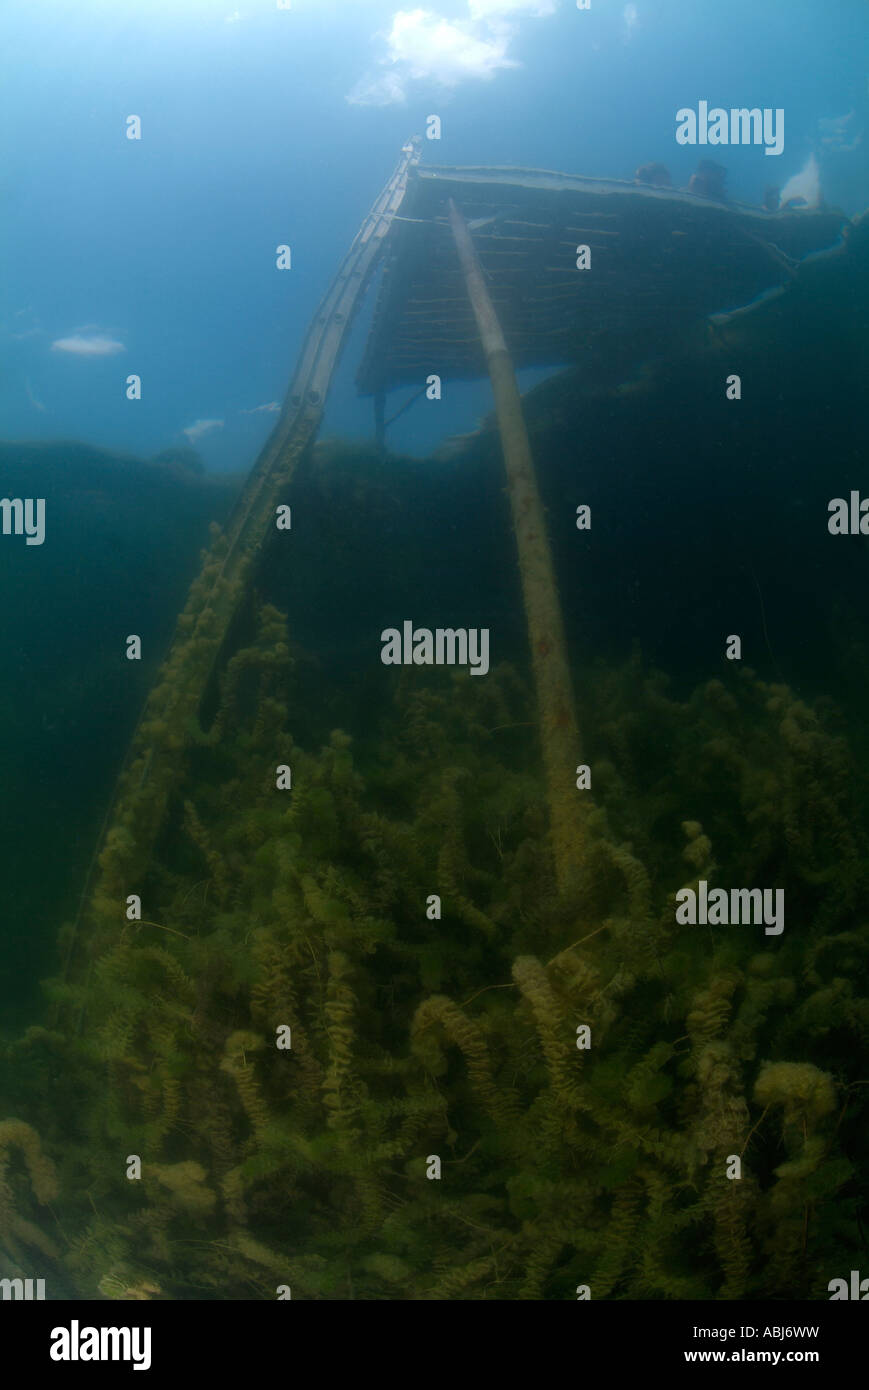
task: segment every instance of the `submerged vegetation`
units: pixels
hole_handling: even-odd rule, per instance
[[[608,517],[582,548],[582,583],[562,587],[593,806],[583,825],[583,876],[559,893],[509,522],[495,443],[485,430],[458,462],[397,467],[361,449],[324,446],[300,470],[306,513],[280,563],[254,576],[262,594],[225,572],[226,540],[217,536],[193,589],[120,782],[124,797],[103,845],[98,885],[79,929],[64,927],[46,1020],[0,1050],[0,1277],[45,1275],[49,1297],[148,1299],[316,1298],[321,1299],[576,1299],[729,1299],[828,1298],[828,1283],[865,1263],[869,921],[862,713],[866,671],[859,547],[829,541],[825,520],[832,473],[848,475],[855,443],[845,424],[858,384],[852,351],[824,355],[824,418],[797,368],[781,373],[782,334],[751,363],[755,388],[730,412],[708,360],[662,376],[580,396],[572,376],[526,398],[560,575],[575,575],[576,499]],[[411,667],[372,670],[370,635],[396,620],[396,574],[404,612],[434,626],[447,611],[498,624],[497,664],[484,679]],[[680,925],[675,894],[696,884],[784,891],[784,927]],[[697,679],[718,656],[716,634],[738,631],[777,681],[722,661],[723,679]],[[666,453],[649,454],[650,421],[666,420]],[[676,684],[625,645],[636,635]],[[483,559],[471,574],[467,517]],[[292,769],[292,789],[275,785],[280,765]]]
[[[678,699],[639,661],[583,673],[581,707],[595,796],[584,881],[569,901],[556,892],[530,690],[506,663],[482,679],[403,672],[364,738],[335,728],[320,750],[294,741],[297,680],[304,665],[278,609],[261,603],[245,640],[223,670],[210,727],[194,726],[155,853],[139,883],[143,920],[126,921],[124,901],[97,900],[89,945],[49,987],[55,1016],[6,1050],[3,1092],[11,1119],[0,1127],[0,1273],[34,1269],[80,1298],[266,1299],[290,1285],[293,1297],[336,1299],[563,1299],[588,1284],[592,1298],[819,1298],[858,1257],[866,1177],[856,1140],[867,1116],[859,1059],[869,1025],[869,999],[859,993],[869,954],[869,925],[860,919],[868,869],[847,748],[828,709],[821,714],[747,670]],[[785,889],[785,932],[768,938],[760,926],[677,926],[675,892],[696,882]],[[275,765],[292,766],[292,790],[276,789]],[[731,1155],[742,1156],[742,1178],[725,1176]]]

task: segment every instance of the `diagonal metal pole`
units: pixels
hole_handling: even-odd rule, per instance
[[[547,784],[551,835],[558,889],[565,895],[576,883],[583,858],[584,824],[591,800],[576,789],[575,770],[581,753],[561,610],[546,525],[514,368],[468,229],[453,199],[449,200],[449,217],[455,243],[488,366],[502,446],[520,570],[537,701],[540,739]]]

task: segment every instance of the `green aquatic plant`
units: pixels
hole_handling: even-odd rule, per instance
[[[869,928],[856,913],[867,877],[859,813],[842,738],[785,687],[766,685],[748,671],[679,700],[639,664],[589,674],[583,715],[596,794],[581,890],[568,902],[557,888],[526,686],[509,666],[479,681],[445,671],[421,684],[403,672],[375,727],[357,740],[337,728],[318,751],[296,745],[291,732],[295,661],[282,618],[265,605],[255,633],[224,670],[209,730],[199,727],[154,855],[122,893],[75,970],[50,986],[58,1027],[33,1030],[11,1050],[10,1091],[20,1111],[27,1076],[52,1103],[30,1106],[61,1183],[66,1272],[82,1297],[275,1297],[427,1299],[576,1298],[708,1298],[825,1297],[826,1283],[858,1248],[862,1160],[856,1142],[866,1105],[857,1063],[869,1023],[869,1002],[859,990],[869,952]],[[674,894],[702,878],[723,885],[773,885],[785,889],[786,930],[773,939],[756,926],[679,926]],[[122,909],[128,892],[141,894],[144,920],[128,921]],[[277,789],[275,765],[292,766],[292,790]],[[141,1157],[141,1178],[128,1176],[128,1156]]]
[[[43,1269],[47,1260],[53,1266],[59,1255],[57,1244],[46,1234],[40,1221],[32,1219],[34,1205],[32,1198],[43,1209],[58,1196],[57,1176],[52,1161],[43,1151],[39,1135],[29,1124],[17,1119],[0,1120],[0,1276],[16,1278],[33,1277],[32,1262],[37,1260]],[[14,1171],[13,1158],[16,1154],[20,1156],[25,1174]]]

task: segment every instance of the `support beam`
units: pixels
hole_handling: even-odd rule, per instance
[[[142,882],[177,779],[179,766],[198,720],[202,697],[221,655],[230,624],[248,589],[263,543],[273,532],[276,505],[284,500],[298,462],[316,438],[335,366],[407,189],[408,179],[419,159],[421,142],[416,136],[403,147],[397,167],[367,215],[311,322],[279,417],[254,466],[223,535],[216,536],[193,586],[169,651],[136,727],[90,867],[64,965],[64,976],[74,969],[80,924],[87,919],[89,948],[97,952],[117,936],[118,918],[125,896]]]
[[[587,793],[576,790],[575,769],[580,759],[580,744],[561,613],[552,558],[517,381],[507,346],[469,232],[453,200],[449,200],[449,215],[454,239],[485,355],[494,396],[517,546],[537,701],[540,738],[548,791],[550,826],[558,888],[564,895],[576,884],[583,857],[583,827],[590,804]]]

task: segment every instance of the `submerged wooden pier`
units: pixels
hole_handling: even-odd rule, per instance
[[[143,876],[165,817],[180,758],[198,723],[203,695],[223,655],[229,630],[299,460],[317,436],[336,363],[374,272],[383,267],[373,321],[356,380],[361,391],[374,396],[377,430],[384,434],[386,392],[404,386],[418,394],[430,372],[449,380],[492,374],[508,470],[516,481],[516,458],[522,457],[522,497],[514,514],[541,712],[541,741],[549,779],[554,838],[567,856],[571,835],[562,787],[552,786],[554,760],[568,776],[578,756],[557,597],[539,501],[529,523],[531,465],[513,372],[516,367],[568,365],[590,359],[629,338],[640,356],[663,351],[681,331],[706,315],[732,311],[793,279],[803,258],[837,244],[848,219],[833,211],[790,210],[775,213],[734,203],[717,203],[687,191],[531,169],[463,168],[420,164],[421,140],[405,144],[396,167],[362,225],[309,326],[280,416],[258,459],[226,529],[207,554],[160,674],[134,734],[83,897],[97,943],[116,928],[124,900]],[[483,305],[500,338],[494,350],[480,330]],[[531,610],[548,614],[544,632]],[[580,248],[585,248],[586,269],[577,268]]]
[[[450,232],[448,202],[453,199],[468,225],[515,368],[576,364],[630,339],[640,356],[665,351],[672,339],[700,318],[742,307],[769,289],[788,283],[803,258],[837,243],[848,221],[839,211],[795,209],[774,212],[734,202],[720,203],[686,190],[522,168],[461,168],[419,165],[413,171],[385,248],[386,258],[372,328],[357,376],[360,391],[369,394],[415,385],[431,370],[449,379],[485,376],[485,359]],[[577,247],[589,247],[590,269],[577,270]]]

